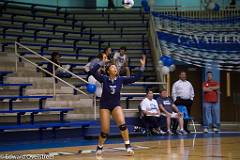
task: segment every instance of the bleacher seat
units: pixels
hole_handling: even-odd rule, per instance
[[[73,111],[73,108],[53,108],[47,107],[49,108],[39,109],[20,109],[16,110],[18,109],[12,110],[0,110],[0,113],[17,113],[17,124],[21,124],[21,116],[27,114],[25,113],[30,113],[31,115],[31,119],[30,117],[31,124],[34,124],[35,123],[34,119],[34,115],[39,113],[48,112],[60,112],[59,116],[59,120],[60,122],[64,122],[64,114],[70,111]]]
[[[53,96],[38,96],[34,95],[36,96],[0,96],[0,101],[2,101],[6,99],[10,100],[9,101],[9,110],[13,110],[13,102],[17,100],[18,99],[39,99],[39,109],[43,109],[43,101],[49,98],[53,98]]]
[[[31,86],[33,85],[31,84],[26,83],[16,84],[9,84],[5,83],[4,85],[4,83],[0,83],[0,87],[19,87],[19,94],[17,95],[22,96],[23,96],[23,91],[26,87]]]

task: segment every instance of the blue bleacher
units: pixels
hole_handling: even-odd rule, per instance
[[[19,94],[17,95],[22,96],[23,96],[23,91],[26,87],[31,86],[33,85],[28,83],[16,84],[9,84],[5,83],[4,85],[4,83],[0,83],[0,87],[19,87]]]
[[[13,102],[17,100],[18,99],[39,99],[39,109],[42,109],[43,107],[43,101],[49,98],[53,98],[53,96],[0,96],[0,101],[2,101],[8,99],[9,101],[9,110],[13,110]]]
[[[83,137],[87,136],[85,135],[88,127],[91,125],[95,125],[96,123],[96,121],[67,121],[63,122],[40,122],[32,124],[28,124],[14,125],[10,124],[12,125],[6,124],[8,125],[0,125],[0,132],[2,132],[10,130],[16,130],[33,129],[37,129],[39,130],[40,138],[41,140],[43,136],[43,131],[49,128],[51,128],[53,131],[53,135],[55,139],[56,137],[56,133],[57,129],[61,128],[62,127],[81,127],[82,131],[81,133]]]
[[[34,124],[35,123],[34,119],[34,115],[39,113],[48,112],[59,112],[60,114],[59,113],[59,118],[60,122],[64,122],[64,113],[66,113],[70,111],[73,111],[73,108],[51,108],[47,107],[49,108],[39,109],[26,109],[16,110],[18,109],[12,110],[0,110],[0,113],[17,113],[17,124],[20,125],[21,123],[21,116],[27,114],[25,113],[30,113],[31,115],[31,119],[30,117],[31,124]]]

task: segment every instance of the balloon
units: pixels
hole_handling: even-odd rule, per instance
[[[160,60],[163,62],[164,66],[168,66],[168,67],[172,65],[173,63],[173,59],[171,57],[164,55],[160,57]]]
[[[163,62],[169,57],[164,55],[160,57],[160,60]]]
[[[87,84],[87,91],[90,93],[95,93],[96,89],[96,85],[94,84],[89,84],[91,83]]]
[[[169,68],[169,69],[172,73],[176,68],[176,67],[173,63]]]
[[[159,59],[158,64],[159,66],[163,66],[163,62],[160,60]]]
[[[167,66],[163,66],[162,69],[162,74],[164,75],[168,74],[170,70],[169,69]]]
[[[164,66],[168,66],[168,67],[172,65],[173,63],[173,59],[170,57],[168,57],[164,62]]]

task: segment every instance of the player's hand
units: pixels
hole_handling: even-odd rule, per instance
[[[141,59],[140,60],[141,67],[144,67],[146,63],[146,55],[143,54]]]

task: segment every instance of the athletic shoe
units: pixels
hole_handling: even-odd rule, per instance
[[[101,155],[103,151],[103,147],[97,146],[96,153],[96,155]]]
[[[181,130],[177,133],[180,135],[184,135],[188,134],[185,130]]]
[[[174,133],[170,130],[168,130],[167,133],[169,135],[173,135]]]
[[[134,151],[130,144],[125,144],[125,146],[126,150],[129,155],[134,155]]]
[[[209,132],[207,128],[204,128],[203,132],[206,133],[208,133]]]
[[[167,133],[161,130],[159,132],[160,135],[165,135]]]
[[[213,128],[213,131],[216,133],[220,132],[219,131],[219,129],[217,128]]]

